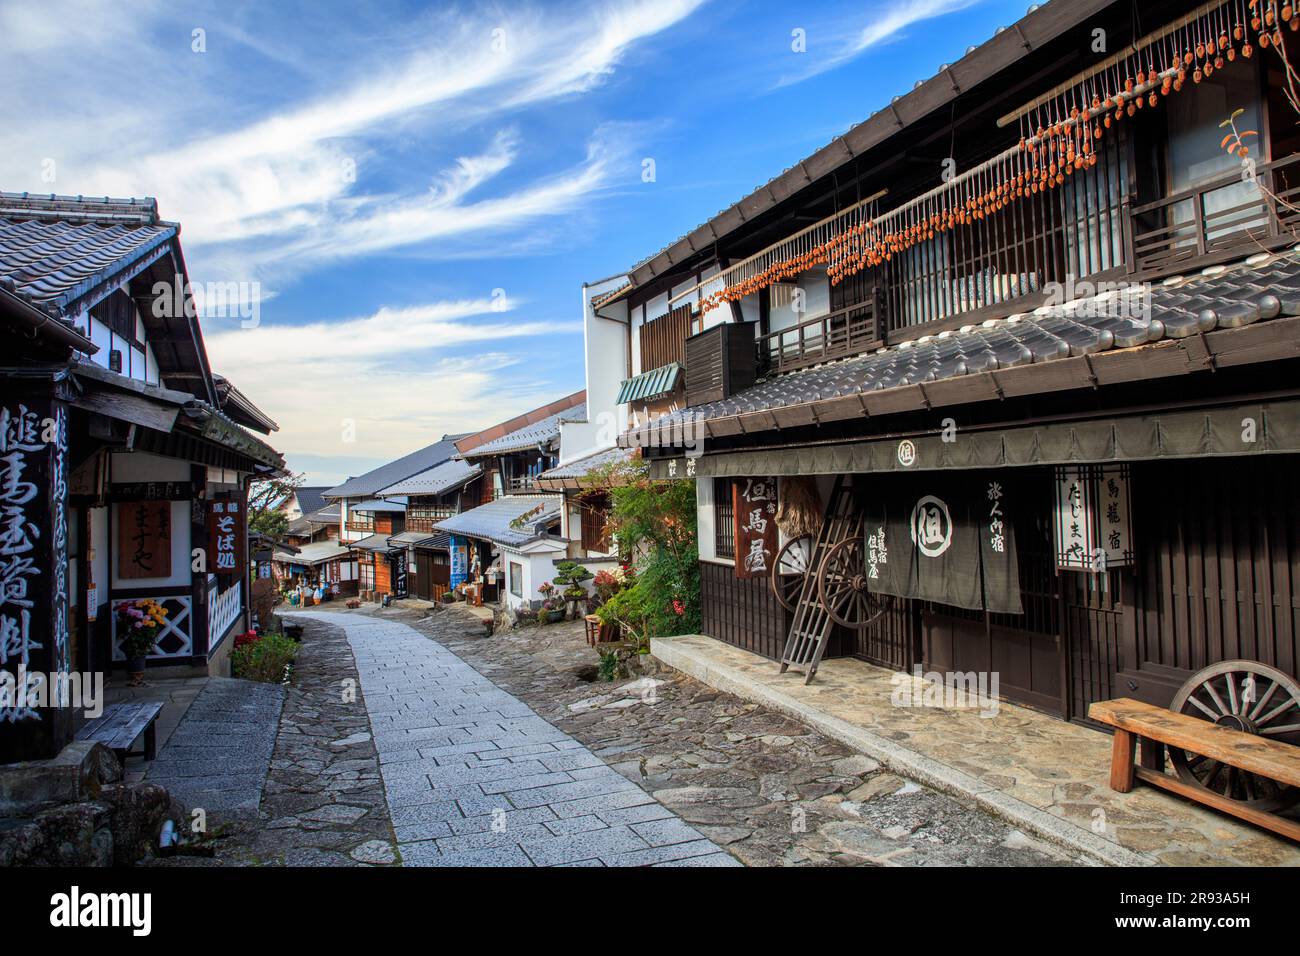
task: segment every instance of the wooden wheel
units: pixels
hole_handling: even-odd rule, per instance
[[[770,571],[770,580],[773,593],[780,604],[788,611],[794,611],[801,595],[805,581],[811,572],[810,565],[814,539],[809,535],[802,535],[788,541],[779,551]]]
[[[1300,745],[1300,687],[1294,679],[1276,669],[1254,661],[1233,660],[1206,667],[1191,677],[1179,690],[1170,706],[1173,711],[1211,721],[1222,726],[1274,740]],[[1186,783],[1242,803],[1256,810],[1274,812],[1288,808],[1300,800],[1300,788],[1281,784],[1195,753],[1171,747],[1168,752],[1178,776]]]
[[[834,545],[827,553],[818,573],[818,593],[821,604],[835,623],[857,630],[866,629],[884,610],[877,596],[869,592],[864,560],[864,545],[860,536],[854,536]]]

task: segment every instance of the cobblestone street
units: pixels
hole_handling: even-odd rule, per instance
[[[1071,862],[1067,855],[949,797],[879,769],[875,762],[787,718],[668,670],[653,678],[611,684],[596,681],[596,653],[585,644],[580,623],[514,630],[484,638],[482,624],[454,608],[428,614],[388,610],[381,617],[411,625],[455,654],[498,687],[519,698],[547,723],[588,748],[593,754],[746,865],[1054,865]]]
[[[178,856],[162,865],[736,865],[1049,865],[1071,862],[1066,855],[948,797],[882,770],[871,760],[787,718],[671,671],[613,684],[596,681],[596,658],[576,623],[484,635],[483,623],[458,610],[303,613],[306,634],[284,704],[257,814],[213,814],[220,836],[214,857]]]

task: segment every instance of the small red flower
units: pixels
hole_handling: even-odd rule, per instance
[[[673,599],[672,606],[676,614],[679,616],[683,615],[685,611],[685,605],[683,601],[679,599]]]

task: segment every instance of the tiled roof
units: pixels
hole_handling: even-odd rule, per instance
[[[560,513],[564,499],[557,495],[508,495],[473,509],[452,516],[437,523],[436,528],[451,534],[468,536],[509,546],[520,546],[541,537],[538,527],[551,523]]]
[[[1236,328],[1283,315],[1300,315],[1300,246],[1279,255],[1260,254],[1232,267],[1215,266],[1190,276],[1173,277],[1149,289],[1149,296],[1123,291],[1071,302],[916,339],[872,353],[779,376],[723,400],[674,412],[629,432],[619,440],[632,445],[655,440],[656,431],[677,420],[710,421],[968,375],[1120,349],[1128,349],[1220,329]]]
[[[385,552],[390,550],[389,543],[389,535],[383,534],[374,534],[354,541],[347,542],[346,547],[353,549],[367,550],[373,552]]]
[[[465,458],[476,458],[526,449],[531,449],[543,444],[548,444],[559,438],[562,422],[585,421],[587,413],[586,404],[566,409],[462,453]]]
[[[410,496],[435,495],[458,487],[478,476],[481,472],[481,467],[459,459],[453,459],[389,486],[381,489],[378,493],[383,496],[406,495]]]
[[[338,523],[341,519],[341,507],[338,501],[324,506],[304,516],[309,520],[318,524],[323,524]]]
[[[322,541],[303,545],[297,548],[296,554],[277,550],[273,555],[273,559],[280,562],[310,566],[347,556],[349,552],[348,548],[340,545],[334,541]]]
[[[449,536],[444,532],[435,532],[405,531],[389,537],[388,542],[390,547],[414,547],[432,548],[447,547]]]
[[[538,486],[552,491],[566,487],[577,488],[583,479],[599,469],[630,461],[635,453],[631,448],[615,447],[601,450],[546,471],[537,477]]]
[[[327,498],[369,497],[377,494],[381,489],[429,469],[450,459],[455,452],[454,442],[466,436],[462,435],[445,435],[441,440],[347,481],[322,493]]]
[[[323,493],[328,490],[328,486],[299,486],[295,491],[299,507],[304,515],[309,515],[325,506],[326,502],[323,497]]]
[[[596,309],[612,302],[630,292],[633,287],[631,282],[626,282],[614,289],[592,297],[591,302],[592,308]]]
[[[159,221],[152,200],[87,200],[53,197],[29,197],[23,194],[0,193],[0,285],[33,305],[60,314],[67,306],[167,243],[177,235],[177,226]]]
[[[407,507],[405,503],[379,499],[368,499],[350,506],[349,511],[368,513],[385,513],[389,512],[404,513]]]

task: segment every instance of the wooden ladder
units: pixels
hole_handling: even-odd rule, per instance
[[[851,479],[840,474],[835,480],[821,528],[812,546],[807,573],[797,604],[794,617],[781,660],[780,673],[785,673],[791,666],[803,668],[806,685],[811,682],[817,670],[834,623],[819,599],[818,576],[821,564],[830,548],[847,538],[863,535],[862,513]]]

